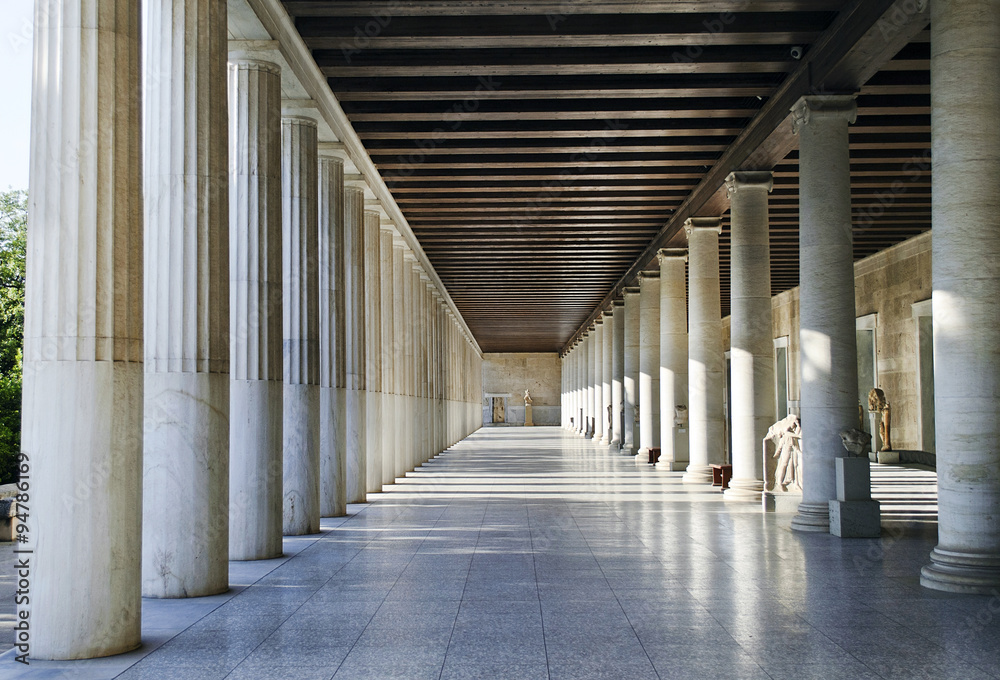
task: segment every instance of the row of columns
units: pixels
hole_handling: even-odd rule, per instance
[[[89,658],[124,652],[139,646],[141,599],[207,596],[227,590],[229,561],[280,557],[283,536],[318,533],[321,516],[337,516],[479,427],[481,354],[392,223],[366,206],[364,181],[345,177],[345,152],[318,139],[317,109],[283,109],[280,66],[258,55],[228,51],[226,5],[215,0],[150,1],[145,60],[140,59],[140,5],[109,0],[60,0],[37,14],[24,365],[23,443],[28,535],[33,577],[30,599],[19,607],[31,622],[32,658]]]
[[[924,586],[945,591],[989,593],[1000,587],[1000,525],[994,520],[1000,504],[1000,418],[996,417],[1000,403],[1000,329],[995,304],[1000,294],[1000,237],[981,228],[995,222],[997,186],[1000,182],[1000,130],[994,120],[1000,108],[1000,88],[994,86],[1000,66],[1000,14],[978,0],[940,0],[932,4],[931,38],[933,286],[935,405],[940,446],[937,458],[939,541],[920,577]],[[625,414],[622,439],[612,438],[612,450],[644,460],[649,447],[662,447],[659,468],[685,469],[684,482],[710,482],[710,464],[722,461],[724,357],[721,344],[718,245],[719,217],[688,219],[687,315],[684,319],[684,251],[660,250],[659,269],[640,272],[638,287],[624,288],[623,296],[564,352],[564,427],[583,434],[595,418],[595,391],[606,379],[594,368],[594,349],[603,346],[601,328],[624,326],[623,362],[612,362],[611,384],[621,381],[623,392],[611,391],[611,411]],[[846,455],[838,432],[857,424],[857,357],[848,127],[857,114],[853,94],[803,96],[792,109],[793,130],[799,136],[801,416],[803,460],[803,498],[791,525],[796,531],[829,531],[829,501],[835,498],[835,460]],[[767,205],[771,172],[741,171],[727,177],[732,225],[731,360],[732,479],[726,499],[760,499],[763,468],[758,446],[775,416]],[[688,406],[688,444],[683,441],[684,418],[674,411],[677,405]],[[631,416],[638,410],[638,436]]]

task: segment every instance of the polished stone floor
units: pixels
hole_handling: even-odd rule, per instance
[[[920,589],[917,572],[935,543],[934,474],[877,465],[872,474],[884,506],[882,539],[848,540],[790,532],[788,516],[763,515],[755,506],[725,503],[717,490],[681,484],[680,473],[665,473],[608,452],[556,428],[496,428],[478,432],[339,519],[323,521],[323,534],[286,540],[284,559],[231,565],[232,591],[222,596],[194,600],[144,601],[143,648],[131,654],[86,662],[14,664],[8,651],[0,661],[0,677],[77,678],[170,679],[199,678],[495,679],[810,678],[1000,678],[1000,596],[954,596]]]

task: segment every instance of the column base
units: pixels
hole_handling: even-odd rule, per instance
[[[759,480],[740,480],[734,479],[729,481],[729,488],[723,491],[724,499],[728,501],[761,503],[763,488],[763,482]]]
[[[619,440],[612,439],[608,444],[609,451],[612,453],[618,453],[621,445]]]
[[[713,477],[712,468],[706,465],[694,465],[688,464],[685,475],[681,478],[683,483],[692,484],[713,484]]]
[[[958,552],[946,550],[936,547],[930,554],[931,564],[922,567],[920,582],[921,586],[931,589],[948,592],[968,594],[996,594],[1000,586],[1000,555]]]
[[[649,464],[649,447],[643,447],[635,454],[634,459],[637,464]]]
[[[606,435],[601,437],[600,441],[600,445],[607,446],[610,444],[610,441]]]
[[[621,449],[620,454],[626,457],[633,457],[636,455],[633,447],[626,446]]]
[[[673,472],[684,471],[688,468],[688,461],[666,461],[662,459],[654,465],[655,469]]]
[[[829,508],[828,503],[806,503],[804,502],[799,504],[798,513],[792,518],[791,525],[792,530],[803,532],[822,533],[829,533]]]

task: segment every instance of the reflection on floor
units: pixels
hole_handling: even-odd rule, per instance
[[[842,540],[829,535],[801,535],[788,530],[789,516],[763,515],[757,506],[726,503],[716,489],[681,484],[681,473],[665,473],[604,450],[555,428],[499,428],[482,430],[339,519],[324,520],[322,535],[287,539],[284,559],[257,563],[231,563],[233,591],[217,598],[144,602],[144,648],[133,654],[72,664],[32,662],[29,674],[68,668],[71,678],[314,678],[383,679],[528,678],[783,678],[984,678],[1000,676],[1000,598],[945,595],[919,588],[918,572],[935,543],[934,473],[875,466],[875,496],[885,502],[883,538]],[[0,662],[0,677],[13,677],[18,669],[9,651]]]

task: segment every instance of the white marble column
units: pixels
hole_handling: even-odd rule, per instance
[[[405,427],[406,408],[405,395],[405,372],[407,368],[405,357],[405,332],[406,319],[404,303],[404,295],[405,281],[403,264],[404,243],[401,237],[394,237],[392,258],[393,276],[392,294],[393,298],[393,377],[395,412],[394,430],[395,434],[394,468],[396,477],[402,477],[408,470],[408,460],[405,453],[408,439],[408,434]]]
[[[603,361],[604,331],[603,318],[599,316],[595,322],[594,341],[594,399],[593,403],[594,421],[594,431],[591,439],[595,442],[601,442],[606,420],[604,416],[603,369]]]
[[[283,159],[282,164],[283,354],[284,358],[283,427],[283,534],[288,535],[314,534],[319,531],[320,509],[320,409],[318,232],[317,126],[313,118],[302,116],[284,116],[281,122]]]
[[[347,380],[345,366],[345,272],[342,254],[344,249],[344,161],[321,147],[318,184],[319,194],[318,211],[319,233],[320,385],[320,511],[323,518],[346,515],[347,493]]]
[[[1000,104],[1000,17],[996,3],[973,0],[935,0],[931,6],[931,86],[933,171],[932,200],[933,325],[936,426],[936,440],[947,444],[937,447],[938,542],[921,574],[921,585],[938,590],[995,595],[1000,585],[1000,527],[996,518],[1000,504],[1000,416],[998,350],[1000,343],[997,303],[1000,298],[1000,240],[996,231],[1000,180],[1000,126],[996,123]]]
[[[639,409],[639,364],[640,298],[640,287],[625,287],[623,291],[625,317],[623,366],[624,366],[623,390],[624,410],[624,426],[622,455],[634,456],[639,445],[638,419]]]
[[[712,483],[712,464],[720,464],[724,461],[725,441],[723,404],[725,375],[725,359],[722,341],[719,265],[719,236],[721,232],[721,219],[712,217],[689,218],[685,224],[689,247],[689,373],[688,377],[689,417],[689,464],[682,480],[686,483]]]
[[[659,310],[659,271],[646,271],[639,274],[640,289],[639,308],[639,361],[638,398],[640,415],[639,432],[639,450],[635,457],[636,463],[648,463],[649,448],[660,447],[659,370],[660,357],[659,346],[660,333]]]
[[[230,402],[229,557],[234,560],[271,559],[282,555],[282,415],[283,411],[281,237],[281,112],[280,67],[267,61],[235,59],[229,65],[229,127],[230,351],[231,363]]]
[[[745,500],[760,503],[763,489],[763,465],[760,443],[775,419],[775,397],[771,298],[768,205],[767,193],[772,189],[772,173],[768,171],[731,173],[727,179],[731,218],[731,349],[730,409],[732,426],[732,478],[724,495],[727,500]]]
[[[624,392],[624,347],[625,313],[623,300],[617,300],[613,302],[612,323],[612,363],[611,372],[612,376],[611,389],[612,421],[613,421],[612,434],[609,447],[613,453],[618,453],[623,442],[622,419]]]
[[[688,378],[688,350],[686,280],[687,249],[661,249],[658,253],[660,272],[660,352],[659,362],[660,380],[661,455],[656,468],[669,471],[684,471],[688,467],[687,426],[686,420],[682,415],[680,424],[677,423],[677,406],[687,408]]]
[[[381,374],[382,342],[381,328],[380,215],[377,211],[365,210],[364,215],[365,269],[364,273],[365,289],[366,363],[366,492],[380,492],[382,484],[382,378]]]
[[[855,119],[856,107],[852,95],[801,97],[792,110],[794,127],[799,137],[800,231],[800,329],[802,380],[800,396],[803,462],[803,500],[791,526],[798,531],[829,532],[829,500],[836,499],[834,459],[847,455],[838,432],[856,426],[858,414],[856,330],[848,133],[848,125]]]
[[[33,660],[92,658],[128,652],[140,645],[143,346],[143,249],[139,3],[119,4],[110,0],[63,1],[37,6],[34,27],[34,58],[24,334],[21,450],[31,471],[21,477],[31,485],[20,511],[27,512],[28,542],[14,549],[32,551],[30,602],[18,602],[19,612],[30,613],[30,656]],[[82,28],[78,12],[93,12],[94,22]],[[12,562],[8,576],[12,587],[17,582]],[[81,481],[86,484],[86,498],[79,493]]]
[[[415,319],[417,285],[419,281],[419,275],[415,268],[416,259],[412,251],[408,250],[405,253],[405,276],[406,280],[404,304],[407,316],[406,323],[406,403],[407,470],[412,472],[418,464],[417,429],[420,425],[416,412],[416,342]]]
[[[397,434],[395,404],[394,369],[395,350],[394,341],[393,298],[393,230],[391,222],[384,220],[381,225],[379,254],[380,260],[381,323],[382,413],[382,484],[392,484],[395,480],[396,475],[395,452],[397,447],[395,438]]]
[[[161,0],[149,0],[145,70],[154,76],[145,80],[145,206],[146,210],[144,315],[145,353],[143,476],[143,596],[164,598],[207,596],[228,589],[229,421],[229,219],[228,214],[227,5],[220,0],[190,0],[184,4]],[[107,116],[101,111],[101,124],[107,124]]]
[[[584,432],[584,436],[593,436],[595,411],[594,407],[595,399],[595,364],[596,326],[592,326],[588,330],[585,340],[586,362],[586,383],[587,393],[584,406],[585,410],[584,418],[586,425]]]
[[[575,367],[576,393],[574,410],[575,422],[576,424],[574,430],[575,434],[582,435],[585,431],[585,408],[584,404],[586,396],[586,355],[584,339],[582,335],[577,341],[574,352],[577,356]]]
[[[610,309],[603,313],[604,328],[602,335],[602,360],[601,383],[602,395],[601,404],[602,408],[599,417],[603,424],[600,441],[602,445],[606,446],[611,442],[613,426],[608,417],[608,408],[611,404],[612,394],[612,352],[614,328]]]
[[[344,247],[343,251],[345,303],[344,320],[345,338],[346,410],[347,474],[346,481],[348,503],[366,502],[366,454],[367,432],[366,397],[366,373],[365,275],[364,189],[358,186],[345,186],[344,213]]]

